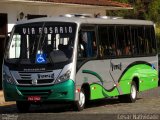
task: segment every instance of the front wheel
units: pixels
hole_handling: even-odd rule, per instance
[[[83,88],[82,88],[79,94],[79,100],[74,103],[74,107],[76,111],[80,111],[84,109],[86,100],[86,96]]]
[[[134,103],[136,101],[137,97],[137,86],[135,82],[133,80],[132,82],[130,92],[130,94],[124,95],[119,96],[119,100],[122,102],[129,102]]]

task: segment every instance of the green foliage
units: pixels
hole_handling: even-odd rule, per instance
[[[151,20],[157,23],[158,22],[159,24],[160,20],[160,0],[154,0],[149,4],[148,9],[148,16],[147,16],[149,20]]]
[[[145,19],[146,13],[145,12],[145,8],[144,10],[145,6],[144,3],[142,1],[138,1],[138,0],[133,4],[134,15],[133,13],[134,18],[139,19]]]
[[[121,16],[125,18],[143,19],[145,19],[153,21],[156,23],[159,23],[160,25],[160,0],[153,0],[146,2],[143,1],[145,0],[114,0],[112,1],[116,1],[118,2],[131,4],[133,6],[133,10],[125,10],[113,11],[109,11],[105,12],[108,14],[106,15],[115,16]],[[133,2],[130,2],[131,1]]]

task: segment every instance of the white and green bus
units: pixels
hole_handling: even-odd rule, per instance
[[[124,19],[111,17],[109,18],[105,17],[93,18],[86,15],[72,15],[68,16],[64,16],[41,18],[20,22],[15,25],[11,33],[5,53],[3,65],[3,87],[5,99],[7,101],[16,101],[17,109],[21,112],[27,112],[29,109],[31,104],[37,103],[54,102],[69,102],[73,103],[76,110],[83,110],[87,102],[91,100],[114,97],[118,97],[120,101],[129,102],[135,102],[137,97],[137,92],[139,92],[154,88],[158,86],[158,59],[156,41],[155,36],[154,23],[150,21]]]

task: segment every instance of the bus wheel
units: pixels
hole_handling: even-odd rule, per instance
[[[30,103],[28,102],[20,101],[16,101],[16,105],[19,112],[22,113],[28,112],[30,107]]]
[[[83,88],[82,88],[79,94],[79,100],[75,102],[75,103],[74,107],[76,111],[80,111],[84,109],[86,100],[86,96]]]
[[[118,97],[121,103],[122,102],[127,102],[134,103],[136,101],[137,97],[137,86],[135,82],[133,80],[132,82],[130,92],[130,94],[124,95],[122,95]]]
[[[132,103],[136,101],[137,97],[137,86],[135,82],[133,81],[132,80],[131,88],[131,92],[129,96],[129,102],[133,102]]]

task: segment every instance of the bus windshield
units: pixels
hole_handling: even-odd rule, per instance
[[[71,60],[73,51],[74,42],[76,30],[76,24],[74,23],[51,22],[50,22],[38,22],[34,23],[30,23],[17,25],[14,28],[13,33],[10,39],[10,43],[9,50],[7,55],[7,59],[8,61],[13,63],[28,64],[40,64],[57,63],[64,62],[70,60]]]

